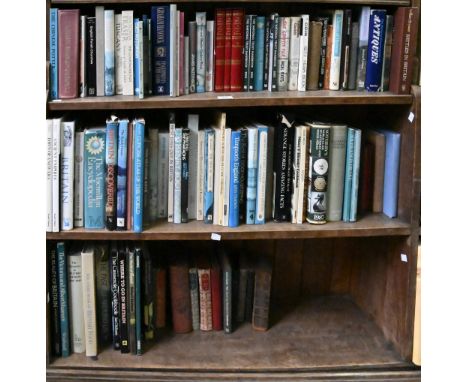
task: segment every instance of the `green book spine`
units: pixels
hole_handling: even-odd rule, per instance
[[[61,332],[61,343],[62,357],[68,357],[70,354],[69,322],[68,290],[67,273],[67,264],[65,252],[65,242],[58,242],[57,245],[58,277],[59,301],[60,330]]]
[[[136,354],[141,356],[142,352],[142,310],[141,295],[142,291],[141,284],[141,270],[142,252],[140,248],[137,248],[135,252],[135,306],[136,310],[135,314],[136,318]]]

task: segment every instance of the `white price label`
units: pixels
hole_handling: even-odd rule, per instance
[[[406,262],[408,261],[407,259],[407,255],[402,253],[401,256],[401,260],[402,262]]]
[[[231,95],[221,95],[216,97],[218,98],[216,99],[233,99],[233,96]]]
[[[220,241],[221,241],[221,235],[216,233],[212,233],[211,236],[211,240]]]
[[[408,119],[410,122],[411,124],[413,121],[415,116],[413,112],[410,112],[408,118]]]

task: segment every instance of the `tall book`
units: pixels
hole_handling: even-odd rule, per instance
[[[195,156],[196,160],[196,169],[196,196],[195,211],[197,220],[204,220],[204,189],[205,165],[205,133],[203,129],[198,132],[197,147],[197,155]]]
[[[243,91],[249,91],[250,69],[250,61],[251,39],[251,27],[253,20],[254,15],[245,15],[244,35],[244,39],[243,70]]]
[[[348,90],[356,90],[357,78],[358,57],[359,43],[359,22],[353,22],[351,28],[351,37],[350,54],[349,75]]]
[[[203,188],[204,192],[203,209],[203,219],[205,223],[209,224],[213,224],[214,194],[214,174],[215,152],[215,132],[213,128],[208,128],[204,130],[205,139],[204,160],[205,165],[204,168],[204,184]]]
[[[74,197],[73,201],[74,215],[74,227],[83,227],[84,223],[83,205],[84,199],[84,167],[83,163],[84,155],[84,131],[79,131],[75,133],[74,167]]]
[[[96,46],[96,17],[87,17],[87,47],[86,52],[87,56],[86,67],[87,91],[87,96],[97,96],[96,85]]]
[[[413,58],[416,52],[417,40],[417,35],[419,23],[419,9],[416,7],[398,7],[394,16],[394,22],[393,45],[391,56],[391,62],[389,91],[398,94],[407,94],[410,92],[413,69]]]
[[[272,160],[272,149],[274,141],[272,134],[273,132],[273,128],[262,124],[257,124],[258,132],[258,160],[256,196],[256,201],[255,224],[264,224],[267,219],[271,216],[271,203],[272,199],[268,196],[272,188],[272,184],[269,184],[271,179],[272,171],[270,167]]]
[[[297,16],[291,16],[290,19],[290,33],[289,56],[289,62],[288,85],[287,90],[298,90],[299,61],[300,49],[301,17]]]
[[[119,283],[119,257],[118,248],[116,242],[111,243],[110,262],[110,277],[111,299],[111,314],[112,334],[113,348],[116,350],[120,350],[120,317],[119,310],[120,312],[119,295],[120,286]]]
[[[340,76],[339,87],[344,90],[348,90],[349,82],[350,61],[351,47],[352,20],[352,13],[351,9],[345,9],[343,15],[342,41],[341,48]]]
[[[372,211],[378,213],[383,211],[383,195],[384,183],[385,161],[385,147],[386,149],[385,135],[377,131],[370,129],[366,131],[365,142],[371,144],[373,148],[374,157],[373,161],[374,165],[373,184]]]
[[[361,162],[361,166],[359,178],[359,186],[358,209],[359,213],[365,213],[373,210],[373,193],[374,175],[375,171],[374,166],[375,149],[373,145],[368,141],[364,140],[365,136],[360,139],[363,139],[362,146]]]
[[[60,162],[60,188],[61,228],[63,230],[69,230],[73,229],[74,213],[73,207],[74,191],[74,167],[75,125],[75,121],[62,121],[61,126],[61,146],[60,151],[61,155]]]
[[[284,91],[288,90],[288,81],[289,59],[290,33],[291,17],[280,17],[279,24],[278,51],[277,65],[278,69],[277,78],[277,91]]]
[[[196,256],[196,267],[198,275],[199,298],[200,330],[205,331],[210,331],[213,329],[212,312],[211,290],[211,286],[210,265],[207,254],[205,253]]]
[[[351,198],[350,203],[349,222],[355,222],[357,218],[358,196],[360,164],[361,140],[362,133],[360,129],[355,129],[354,150],[353,172],[352,176],[351,187]]]
[[[61,129],[61,118],[54,118],[52,121],[52,166],[51,170],[52,184],[51,196],[52,210],[51,208],[52,215],[51,220],[52,228],[52,232],[59,232],[60,228],[60,212],[59,214],[60,206],[60,172],[61,142],[62,138]]]
[[[49,285],[50,311],[51,323],[51,340],[52,344],[51,353],[56,356],[61,356],[61,329],[59,299],[58,263],[58,259],[57,246],[54,244],[49,244],[48,249],[47,263],[49,268],[49,279],[48,277]]]
[[[326,61],[327,49],[329,18],[328,16],[317,17],[315,21],[322,22],[321,36],[320,43],[320,56],[319,71],[318,88],[323,89],[325,85],[325,79]],[[328,82],[327,85],[328,87]]]
[[[176,255],[173,258],[169,267],[172,315],[174,333],[186,333],[192,331],[190,295],[188,267],[188,261],[186,256]]]
[[[245,321],[247,287],[248,272],[251,270],[249,266],[249,262],[246,253],[241,253],[239,257],[239,269],[238,278],[239,276],[237,299],[236,305],[236,309],[233,313],[233,319],[239,323]]]
[[[169,134],[166,132],[160,132],[158,140],[158,151],[157,149],[158,158],[157,162],[158,166],[157,173],[157,184],[158,188],[157,193],[158,196],[157,201],[157,218],[167,218],[168,176],[168,154]]]
[[[175,160],[174,152],[175,144],[175,113],[170,111],[169,116],[169,129],[168,152],[168,175],[167,206],[168,222],[174,222],[174,182]]]
[[[68,285],[68,276],[67,263],[65,249],[65,242],[57,242],[57,264],[58,282],[59,304],[60,331],[61,347],[61,353],[62,357],[68,357],[70,354],[70,346],[69,323]]]
[[[379,91],[381,84],[382,69],[384,54],[386,15],[386,10],[380,10],[372,9],[370,14],[369,25],[369,45],[367,59],[365,87],[367,91]]]
[[[143,203],[143,198],[144,160],[144,149],[145,127],[145,122],[142,118],[133,120],[133,155],[134,159],[133,164],[133,230],[136,232],[142,232],[143,228],[143,212],[144,208]]]
[[[257,41],[256,38],[257,26],[256,28],[257,20],[257,15],[250,15],[250,21],[249,40],[247,43],[248,48],[246,53],[248,54],[247,71],[247,88],[249,91],[254,89],[255,63],[256,45]]]
[[[152,91],[154,95],[169,95],[169,88],[170,84],[169,80],[170,76],[169,50],[170,16],[169,5],[151,6],[151,22],[152,60]]]
[[[80,28],[79,51],[79,97],[86,97],[87,95],[86,68],[87,56],[86,48],[87,50],[87,16],[80,16]]]
[[[50,91],[50,98],[54,100],[59,98],[58,93],[58,8],[50,8],[49,25],[49,49],[50,71],[50,83],[49,87]]]
[[[344,13],[343,10],[335,10],[333,13],[333,32],[331,54],[330,69],[330,73],[329,90],[339,90],[340,86],[340,73],[341,57],[342,35]]]
[[[182,11],[178,12],[179,16],[178,22],[179,24],[178,36],[179,40],[178,49],[178,95],[183,95],[185,86],[184,77],[184,72],[185,66],[184,68],[185,58],[184,56],[185,52],[185,48],[184,44],[185,42],[184,25],[185,13]]]
[[[135,247],[132,245],[128,245],[126,248],[126,262],[128,275],[127,280],[128,285],[127,288],[127,303],[128,325],[128,336],[129,350],[131,354],[136,354],[136,300],[135,267]]]
[[[271,21],[270,38],[270,46],[269,69],[269,74],[268,91],[277,91],[278,71],[278,42],[280,31],[280,16],[276,13],[269,16]]]
[[[143,53],[143,60],[144,66],[143,70],[144,74],[144,94],[152,95],[152,58],[151,49],[152,45],[151,26],[151,14],[149,18],[145,13],[142,17],[143,27],[143,45],[142,49]]]
[[[98,335],[99,343],[104,344],[110,343],[112,340],[112,312],[111,301],[112,301],[110,268],[111,260],[109,250],[107,243],[100,243],[94,246],[95,256],[95,279],[96,297],[97,313]]]
[[[328,166],[330,125],[324,123],[316,122],[314,123],[308,123],[311,129],[310,135],[309,158],[308,192],[307,207],[307,222],[314,224],[326,224],[327,189],[328,181]]]
[[[130,122],[128,127],[127,150],[127,183],[126,187],[127,191],[126,221],[126,230],[133,230],[133,182],[134,160],[134,147],[133,140],[134,133],[133,122]]]
[[[70,253],[67,257],[68,279],[69,298],[70,316],[70,322],[71,352],[76,353],[83,353],[85,350],[85,330],[83,316],[83,303],[82,280],[81,250],[76,247],[71,249]]]
[[[206,68],[205,89],[208,93],[214,90],[214,30],[214,21],[208,19],[206,29],[206,55],[205,64]]]
[[[174,141],[174,185],[173,202],[174,204],[173,211],[174,209],[173,220],[174,223],[181,223],[181,195],[182,173],[182,127],[177,127],[179,128],[175,128]]]
[[[133,61],[134,74],[133,79],[134,94],[139,97],[141,88],[140,80],[140,76],[142,72],[142,68],[140,64],[141,51],[140,50],[140,35],[140,19],[136,17],[133,21],[133,46],[134,50]]]
[[[85,329],[86,356],[91,357],[97,357],[97,335],[96,300],[96,293],[95,266],[94,262],[95,260],[94,249],[92,245],[87,245],[83,250],[81,254],[82,263],[83,309]]]
[[[242,66],[242,58],[244,42],[244,9],[233,9],[232,12],[231,41],[230,71],[230,91],[233,92],[241,91],[243,86],[242,73],[243,73]]]
[[[327,208],[327,221],[340,221],[342,218],[344,181],[345,163],[346,157],[347,129],[346,125],[332,125],[330,135],[329,169],[328,199]]]
[[[392,45],[393,41],[393,15],[386,15],[386,26],[385,37],[382,66],[381,83],[379,91],[388,91],[389,87],[390,76],[391,54]]]
[[[64,99],[69,98],[76,98],[79,94],[79,80],[78,76],[79,70],[79,17],[80,13],[79,9],[60,9],[58,12],[58,98]]]
[[[104,95],[111,96],[115,94],[115,19],[114,10],[110,10],[106,9],[104,12]]]
[[[114,30],[115,46],[115,94],[119,95],[123,93],[123,61],[122,38],[122,13],[118,14],[115,14]]]
[[[153,270],[154,280],[154,287],[155,305],[154,312],[155,318],[154,320],[155,324],[155,328],[162,328],[166,326],[166,317],[167,295],[167,271],[166,267],[163,263],[161,258],[156,258],[156,262],[153,262],[154,266]]]
[[[264,57],[263,80],[263,90],[268,90],[269,75],[270,59],[270,48],[271,26],[272,24],[271,17],[266,17],[265,20],[265,28],[264,51]]]
[[[46,232],[52,232],[52,216],[53,212],[52,201],[53,198],[52,193],[52,173],[53,141],[53,120],[48,118],[46,122],[47,134],[47,142],[46,146],[47,150],[46,190]],[[75,166],[77,162],[75,159]]]
[[[221,267],[217,255],[213,254],[211,257],[210,280],[211,288],[211,301],[212,323],[212,330],[223,330],[223,309],[222,278]]]
[[[134,58],[134,30],[133,10],[128,10],[126,11],[122,11],[121,37],[122,53],[123,86],[122,95],[134,95]]]
[[[214,178],[214,194],[213,217],[213,224],[222,225],[223,223],[224,196],[225,180],[225,141],[226,119],[226,113],[222,112],[218,112],[215,116],[215,125],[213,125],[215,132],[215,145]]]
[[[127,203],[127,158],[128,136],[128,127],[129,123],[128,119],[121,119],[119,122],[117,144],[118,142],[117,155],[117,182],[116,205],[116,228],[123,231],[126,227]]]
[[[105,92],[105,66],[104,59],[105,61],[104,40],[104,6],[95,6],[96,32],[96,96],[104,96]]]
[[[192,324],[193,330],[200,330],[200,309],[199,292],[198,271],[196,267],[192,266],[189,270],[189,278],[190,296],[191,310]]]
[[[177,82],[178,65],[177,58],[178,47],[177,26],[177,4],[170,4],[169,7],[169,96],[176,96]]]
[[[145,163],[145,167],[147,164],[147,172],[145,169],[145,175],[148,179],[148,202],[145,206],[145,212],[148,222],[154,223],[158,217],[158,149],[159,129],[148,129],[148,160],[149,164]]]
[[[249,126],[248,129],[247,160],[247,176],[246,199],[246,224],[255,224],[256,208],[257,182],[258,154],[258,129],[253,126]]]
[[[189,128],[185,127],[182,130],[181,160],[181,203],[181,222],[184,223],[188,222],[189,210],[188,206],[189,204],[189,179],[190,175],[189,168],[190,160],[189,162],[190,150],[190,132]],[[195,172],[192,176],[194,177],[196,174]]]
[[[309,27],[310,29],[309,20],[309,15],[305,14],[306,15],[301,15],[300,38],[299,43],[299,57],[298,80],[298,91],[305,91],[307,82],[307,63],[308,59],[309,39]]]
[[[152,257],[148,250],[147,246],[144,245],[142,249],[141,267],[142,267],[141,291],[143,308],[142,326],[144,333],[144,340],[150,340],[154,339],[155,331],[155,319],[156,297],[154,292],[155,290],[155,283]]]
[[[320,61],[321,55],[321,40],[323,28],[323,24],[322,21],[311,21],[310,25],[309,38],[309,44],[307,64],[307,90],[317,90],[319,87]]]
[[[334,35],[333,31],[334,29],[334,25],[328,23],[327,28],[327,39],[326,48],[325,67],[324,78],[323,89],[325,90],[329,90],[330,88],[330,71],[333,53],[333,41]]]
[[[240,130],[241,135],[240,140],[240,151],[239,180],[239,223],[245,223],[246,207],[246,199],[247,177],[247,155],[248,133],[246,127],[241,127]]]
[[[225,44],[225,33],[226,9],[216,9],[215,14],[215,26],[214,61],[214,90],[217,92],[224,91],[224,86]]]
[[[352,187],[352,175],[354,159],[354,152],[355,128],[348,128],[347,140],[346,149],[346,158],[344,180],[343,203],[343,209],[342,218],[344,222],[349,222],[350,216],[351,191]]]
[[[292,167],[293,171],[292,181],[291,204],[291,223],[301,224],[303,223],[304,209],[304,201],[306,182],[305,182],[307,170],[308,170],[306,164],[308,156],[307,148],[308,146],[309,130],[309,126],[303,125],[295,125],[294,144],[294,151]]]
[[[257,16],[256,20],[255,33],[255,42],[254,65],[253,90],[258,91],[263,90],[263,78],[264,60],[264,56],[265,44],[264,46],[265,38],[265,16]]]
[[[105,208],[106,214],[106,228],[109,230],[116,230],[116,211],[117,173],[117,152],[119,121],[115,116],[113,116],[106,121],[106,198],[106,204]]]
[[[231,183],[230,179],[231,173],[230,169],[231,167],[231,145],[232,129],[228,127],[225,129],[224,152],[224,170],[223,168],[224,176],[224,184],[222,196],[222,226],[228,226],[229,220],[230,202],[229,204],[230,192],[230,187]]]
[[[220,258],[222,273],[222,289],[223,311],[223,327],[225,333],[232,333],[234,329],[234,322],[233,301],[234,297],[233,282],[233,266],[231,258],[223,247],[220,254]]]
[[[142,274],[142,263],[143,259],[142,250],[141,247],[135,248],[135,317],[136,321],[135,326],[136,348],[136,355],[142,355],[143,337],[143,319],[142,315],[143,309],[143,301],[142,297],[143,293]],[[143,84],[140,86],[144,86]]]
[[[230,153],[230,174],[229,201],[229,210],[228,227],[237,227],[239,224],[239,200],[240,176],[239,178],[240,170],[240,156],[241,134],[240,130],[236,130],[231,132],[231,144],[229,149]]]
[[[233,9],[226,9],[225,13],[224,36],[224,68],[223,81],[224,79],[223,90],[226,91],[230,91],[231,89],[230,84],[231,86],[231,63],[232,41],[231,42],[232,34],[232,21]]]
[[[205,92],[206,63],[206,12],[197,12],[196,15],[197,37],[197,41],[196,80],[196,93]]]
[[[119,290],[119,311],[120,333],[120,349],[121,353],[129,353],[129,332],[128,334],[129,316],[127,307],[128,305],[128,267],[126,259],[126,252],[124,246],[119,246],[118,255],[118,272],[119,280],[118,278]]]
[[[196,93],[196,85],[197,77],[196,73],[197,59],[197,28],[196,21],[190,21],[188,25],[189,26],[188,30],[189,36],[189,93]]]
[[[359,43],[358,47],[357,80],[357,90],[364,90],[365,88],[366,73],[368,52],[369,23],[370,19],[370,11],[371,11],[369,6],[364,6],[361,8],[361,12],[359,20]]]
[[[252,326],[254,330],[264,331],[268,330],[269,326],[270,303],[272,272],[272,267],[271,263],[267,258],[262,256],[258,261],[255,267],[255,281],[253,305],[252,320]]]
[[[187,198],[188,206],[188,219],[197,219],[198,209],[198,203],[200,195],[199,190],[200,176],[199,172],[200,168],[199,147],[199,137],[204,136],[203,132],[199,131],[199,114],[189,114],[187,120],[187,127],[189,131],[188,150],[188,200]]]

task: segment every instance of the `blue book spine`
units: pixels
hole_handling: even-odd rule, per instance
[[[65,252],[65,242],[58,242],[57,245],[58,278],[59,300],[59,314],[60,320],[61,342],[62,357],[68,357],[70,354],[69,320],[68,291],[68,285],[67,264]]]
[[[142,339],[143,341],[142,332],[142,301],[141,296],[142,292],[141,273],[142,251],[140,247],[135,250],[135,308],[136,310],[135,314],[136,322],[135,328],[136,334],[136,354],[141,356],[142,352]]]
[[[98,128],[96,129],[90,129],[85,131],[84,144],[84,179],[85,201],[84,206],[85,228],[96,229],[101,229],[105,228],[105,178],[106,171],[105,160],[105,154],[106,128]]]
[[[213,211],[214,195],[213,191],[214,185],[214,166],[215,144],[215,134],[213,128],[206,128],[205,131],[205,144],[204,159],[205,163],[204,186],[204,222],[208,224],[213,224]]]
[[[345,174],[344,184],[343,203],[343,221],[348,222],[350,221],[350,211],[351,197],[352,179],[353,171],[354,151],[355,129],[351,128],[348,128],[346,155]]]
[[[106,228],[113,231],[116,227],[116,199],[115,201],[117,187],[116,182],[118,138],[118,130],[119,124],[116,118],[114,118],[107,120],[106,135],[106,194]]]
[[[52,100],[58,99],[58,8],[50,8],[50,27],[49,46],[50,52],[49,56],[50,60],[50,82],[49,86],[50,94]]]
[[[239,226],[239,203],[240,191],[239,193],[240,185],[240,151],[241,137],[241,133],[238,129],[238,131],[232,131],[231,136],[231,151],[230,155],[231,159],[230,164],[230,179],[229,202],[229,210],[228,227],[235,227]]]
[[[371,10],[369,22],[369,29],[368,46],[365,85],[366,90],[374,92],[379,90],[381,86],[381,79],[385,39],[386,19],[386,10]]]
[[[134,65],[134,94],[139,97],[140,89],[140,70],[143,68],[140,68],[140,59],[139,61],[140,53],[140,46],[139,31],[138,33],[139,27],[139,19],[135,17],[134,22],[133,34],[134,40],[134,50],[133,48],[134,55],[133,59]]]
[[[181,214],[181,194],[182,172],[182,128],[175,128],[174,145],[174,223],[182,223]]]
[[[400,134],[390,131],[382,130],[381,132],[385,134],[386,142],[386,147],[384,171],[383,209],[383,213],[391,218],[397,217],[397,204],[398,198],[399,176],[400,146],[400,142],[401,138]]]
[[[350,205],[349,222],[355,222],[356,220],[358,201],[359,171],[360,173],[360,161],[361,139],[361,135],[362,133],[360,129],[355,129],[354,145],[354,149],[353,166],[352,173],[351,192]]]
[[[104,80],[105,85],[104,90],[106,96],[111,96],[115,94],[115,43],[114,34],[115,26],[114,22],[115,18],[114,14],[114,10],[104,10],[104,35],[105,39],[104,46]]]
[[[265,224],[266,200],[266,193],[267,171],[268,137],[268,127],[262,125],[261,127],[258,127],[258,144],[257,175],[256,203],[255,224]]]
[[[143,216],[144,172],[144,151],[145,123],[141,118],[133,121],[133,151],[134,154],[133,173],[133,232],[142,232],[143,228]]]
[[[247,178],[246,201],[246,224],[255,224],[256,207],[257,181],[257,166],[258,160],[257,156],[258,150],[258,130],[255,128],[248,128],[247,159]]]
[[[257,16],[256,21],[255,41],[254,64],[254,77],[253,81],[254,83],[254,91],[259,91],[263,90],[264,52],[265,28],[265,16]]]
[[[170,12],[169,5],[164,5],[162,6],[152,6],[151,11],[151,34],[152,56],[152,80],[153,94],[158,95],[169,95],[169,72],[170,68],[169,61],[169,45],[170,23],[169,24]]]
[[[128,126],[129,120],[119,120],[118,137],[117,171],[117,192],[116,215],[117,230],[126,230],[126,212],[127,200],[126,195],[127,189],[127,152],[128,130]]]

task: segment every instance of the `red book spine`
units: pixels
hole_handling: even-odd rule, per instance
[[[362,157],[361,163],[363,168],[361,174],[359,190],[359,211],[362,213],[372,211],[373,201],[374,168],[374,149],[373,145],[368,142],[366,142],[363,148]]]
[[[225,40],[224,63],[224,91],[231,91],[231,68],[232,36],[232,10],[227,9],[225,19]]]
[[[213,267],[210,272],[211,286],[212,310],[212,326],[213,330],[223,330],[222,301],[222,295],[221,276],[221,272],[219,267]]]
[[[200,316],[200,330],[205,331],[211,331],[213,327],[212,324],[212,309],[211,305],[212,297],[211,292],[210,269],[198,269],[199,284]]]
[[[184,93],[185,82],[184,79],[184,62],[185,58],[184,39],[184,12],[180,11],[179,22],[179,76],[179,95],[183,95]]]
[[[413,67],[413,59],[416,50],[417,36],[419,17],[418,8],[414,7],[401,7],[396,10],[394,21],[393,48],[392,46],[389,90],[394,93],[399,94],[409,94],[410,91]]]
[[[59,44],[58,55],[58,93],[59,98],[74,98],[78,97],[79,85],[79,19],[80,11],[77,9],[58,10],[58,40]]]
[[[175,333],[186,333],[192,331],[191,309],[190,296],[189,282],[188,265],[183,262],[178,262],[170,266],[170,283],[171,301],[173,325],[173,329]]]
[[[230,88],[231,92],[241,91],[243,88],[243,58],[244,36],[244,9],[236,9],[232,11],[231,56],[231,73]]]
[[[226,11],[223,9],[217,9],[215,17],[215,50],[214,54],[215,66],[215,92],[224,92],[224,86],[225,46],[225,25]]]
[[[133,213],[132,209],[133,203],[132,204],[133,192],[133,132],[133,123],[129,121],[128,129],[127,166],[127,213],[126,220],[127,230],[132,230],[133,226]]]

